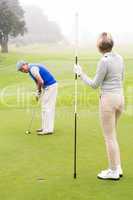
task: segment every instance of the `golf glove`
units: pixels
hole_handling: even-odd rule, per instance
[[[79,77],[82,73],[82,69],[80,65],[79,64],[75,65],[77,64],[74,64],[74,68],[73,69],[74,73],[78,75]]]
[[[41,91],[36,90],[38,91],[35,92],[35,97],[37,102],[39,100],[41,95]]]

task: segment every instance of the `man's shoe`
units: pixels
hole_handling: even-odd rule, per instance
[[[36,132],[42,132],[44,130],[40,128],[41,129],[37,129]]]
[[[118,170],[114,170],[108,169],[109,170],[104,170],[100,172],[97,176],[97,178],[105,180],[119,180],[120,179],[120,175]]]
[[[50,135],[54,133],[52,132],[45,132],[42,131],[37,133],[39,135],[43,135],[41,136],[46,135]]]

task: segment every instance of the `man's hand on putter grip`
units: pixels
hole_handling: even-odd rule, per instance
[[[79,64],[75,65],[77,64],[74,64],[74,68],[73,69],[74,73],[78,75],[79,77],[82,73],[82,69],[80,65]]]
[[[36,102],[37,101],[38,101],[41,95],[41,91],[37,90],[35,93]]]

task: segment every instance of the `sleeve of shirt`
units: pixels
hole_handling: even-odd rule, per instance
[[[39,69],[39,68],[35,66],[31,68],[31,73],[34,77],[39,76],[40,76]]]
[[[81,78],[86,84],[90,86],[94,89],[98,88],[102,83],[104,79],[107,72],[107,65],[106,60],[102,59],[98,64],[96,74],[94,78],[92,79],[89,77],[84,73],[81,74]]]

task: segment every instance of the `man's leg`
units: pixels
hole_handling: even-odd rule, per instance
[[[54,132],[54,123],[55,113],[55,109],[57,93],[57,86],[58,88],[57,84],[55,84],[49,87],[49,88],[45,90],[42,98],[42,123],[43,133],[50,133]]]

